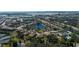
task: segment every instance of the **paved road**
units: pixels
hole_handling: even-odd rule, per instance
[[[43,20],[41,20],[42,22],[47,24],[53,27],[57,28],[61,30],[64,30],[62,28],[52,24],[50,22]]]

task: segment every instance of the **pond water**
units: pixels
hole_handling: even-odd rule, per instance
[[[43,29],[44,28],[44,24],[40,23],[38,23],[34,26],[38,29]]]

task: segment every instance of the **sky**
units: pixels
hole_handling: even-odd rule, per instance
[[[0,0],[0,11],[79,11],[79,0]]]

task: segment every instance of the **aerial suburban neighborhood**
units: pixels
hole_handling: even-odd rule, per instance
[[[29,12],[0,12],[0,47],[78,47],[79,45],[79,11],[29,11],[31,12],[27,11]]]

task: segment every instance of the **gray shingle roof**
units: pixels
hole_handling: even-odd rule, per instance
[[[0,34],[0,43],[6,43],[10,40],[10,36],[9,36],[5,34]]]

